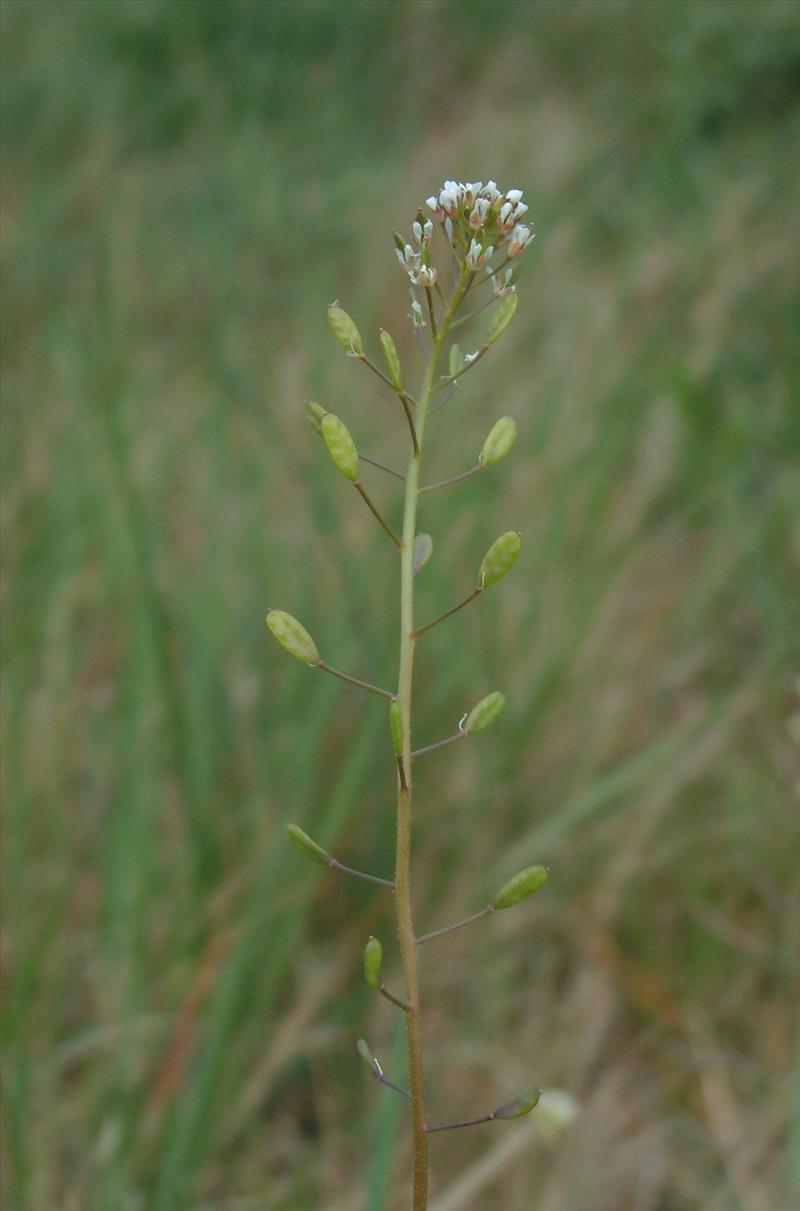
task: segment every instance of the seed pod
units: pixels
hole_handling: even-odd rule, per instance
[[[413,566],[413,575],[416,576],[429,560],[433,550],[433,540],[430,534],[426,533],[418,533],[414,539],[412,560]]]
[[[271,609],[266,616],[267,627],[278,642],[287,652],[306,664],[315,665],[320,659],[317,647],[313,639],[300,622],[286,611]]]
[[[364,1039],[359,1039],[357,1045],[357,1049],[362,1059],[376,1079],[380,1080],[382,1075],[382,1070],[377,1060],[373,1055],[367,1043]]]
[[[506,909],[516,904],[533,893],[546,882],[549,873],[546,867],[539,865],[535,865],[521,871],[506,882],[492,900],[492,907],[497,910]]]
[[[511,568],[517,560],[521,549],[521,539],[519,533],[514,531],[507,531],[496,539],[485,555],[479,570],[479,584],[484,588],[488,587],[503,577]]]
[[[374,937],[370,937],[365,947],[364,954],[364,974],[367,985],[371,988],[376,990],[381,987],[381,978],[383,953],[380,941]]]
[[[462,730],[468,734],[475,734],[481,732],[490,726],[503,711],[506,701],[506,696],[502,692],[496,691],[486,696],[475,705],[466,718]]]
[[[289,840],[300,852],[313,861],[328,867],[332,861],[332,857],[303,830],[294,824],[285,824],[284,828]]]
[[[461,374],[464,368],[465,360],[463,352],[458,344],[454,343],[450,348],[449,359],[449,375],[454,378]]]
[[[334,464],[341,473],[352,482],[358,481],[360,467],[358,451],[348,430],[342,421],[332,413],[327,413],[321,422],[321,432]]]
[[[484,347],[489,347],[496,342],[508,326],[513,318],[518,304],[518,296],[516,293],[507,296],[501,300],[493,313],[487,334],[484,341]]]
[[[382,345],[387,366],[391,380],[398,391],[402,390],[402,382],[400,361],[395,344],[391,335],[386,329],[380,329],[380,340]]]
[[[324,418],[327,414],[326,410],[316,403],[309,401],[305,404],[306,417],[309,423],[316,432],[321,433],[321,424]]]
[[[402,713],[401,704],[399,699],[394,698],[390,705],[390,727],[395,755],[401,756],[403,751],[403,736]]]
[[[509,452],[516,441],[517,433],[517,426],[512,417],[502,417],[493,426],[486,438],[479,457],[480,463],[485,466],[492,465],[502,460]]]
[[[521,1090],[511,1098],[492,1112],[492,1119],[513,1119],[526,1115],[537,1105],[542,1092],[538,1087],[531,1085]]]
[[[329,325],[335,337],[348,353],[352,353],[359,357],[363,357],[363,346],[359,330],[347,312],[336,303],[332,303],[328,308],[327,312]]]

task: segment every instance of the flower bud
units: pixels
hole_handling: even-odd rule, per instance
[[[316,644],[308,632],[296,618],[282,610],[271,609],[266,616],[267,627],[278,642],[287,652],[308,665],[316,665],[320,658]]]
[[[465,361],[463,352],[458,344],[454,343],[450,348],[449,359],[449,373],[451,378],[456,378],[464,370]]]
[[[390,727],[392,738],[394,751],[397,756],[402,755],[403,749],[403,737],[402,714],[401,704],[398,698],[394,698],[390,705]]]
[[[499,717],[505,707],[506,697],[502,692],[496,691],[486,696],[477,703],[469,713],[461,730],[468,734],[476,734],[485,730]]]
[[[517,560],[521,549],[521,539],[519,533],[512,531],[507,531],[496,539],[485,555],[479,570],[479,583],[481,587],[486,588],[498,581],[508,572]]]
[[[546,867],[539,865],[534,865],[520,872],[505,883],[492,900],[492,907],[497,910],[509,908],[532,894],[547,881],[548,871]]]
[[[305,404],[306,417],[309,423],[316,432],[321,433],[321,425],[322,421],[327,414],[326,410],[316,403],[309,401]]]
[[[362,1059],[376,1079],[380,1080],[382,1076],[382,1070],[377,1060],[373,1055],[367,1043],[364,1039],[359,1039],[357,1045],[357,1049]]]
[[[395,344],[391,335],[388,331],[380,329],[380,339],[391,380],[398,391],[402,390],[401,368],[399,358]]]
[[[492,1112],[492,1119],[512,1119],[527,1115],[537,1104],[542,1092],[538,1087],[531,1085],[521,1090],[511,1098]]]
[[[413,574],[416,576],[429,560],[433,550],[433,540],[430,534],[422,532],[417,534],[414,540],[412,560],[413,566]]]
[[[363,357],[363,345],[359,331],[349,314],[335,302],[328,307],[328,323],[334,335],[347,352],[359,357]]]
[[[511,294],[502,299],[494,311],[483,345],[487,348],[496,342],[511,322],[514,316],[518,303],[518,294]]]
[[[381,978],[383,953],[380,941],[374,937],[370,937],[365,947],[364,954],[364,974],[367,985],[371,988],[377,990],[381,987]]]
[[[517,426],[512,417],[502,417],[493,426],[486,438],[479,457],[480,463],[485,466],[492,465],[502,460],[509,452],[516,440],[517,434]]]
[[[313,861],[325,866],[329,866],[332,860],[331,856],[320,846],[303,830],[294,824],[285,824],[284,828],[291,843],[302,853]]]
[[[352,482],[358,481],[360,468],[358,451],[348,430],[342,421],[332,413],[327,413],[321,422],[321,432],[334,464],[341,473]]]

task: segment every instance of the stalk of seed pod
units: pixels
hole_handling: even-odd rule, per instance
[[[479,584],[482,588],[486,588],[500,580],[513,566],[519,557],[521,546],[521,535],[515,531],[507,531],[496,539],[485,555],[479,570]]]
[[[541,865],[534,865],[523,870],[507,881],[496,894],[491,902],[493,908],[497,910],[504,910],[515,905],[532,894],[542,886],[547,880],[549,872],[547,868]]]
[[[305,405],[306,418],[311,426],[316,432],[321,433],[321,424],[327,414],[326,410],[316,403],[308,400]]]
[[[266,616],[266,625],[279,644],[290,654],[305,664],[314,665],[318,663],[320,658],[316,644],[309,633],[296,618],[283,610],[271,609]]]

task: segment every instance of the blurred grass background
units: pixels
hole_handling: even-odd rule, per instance
[[[353,1050],[360,1034],[403,1072],[391,1009],[364,990],[358,968],[364,937],[382,935],[395,969],[385,897],[313,870],[283,844],[280,823],[294,818],[348,862],[385,873],[391,866],[394,775],[381,706],[286,660],[264,633],[267,606],[296,612],[337,665],[389,685],[396,660],[393,552],[331,467],[301,412],[309,396],[340,413],[373,456],[399,461],[404,428],[382,391],[329,338],[324,306],[339,296],[374,346],[379,324],[392,330],[408,363],[407,298],[389,235],[447,175],[524,187],[538,235],[525,260],[519,316],[485,373],[477,372],[430,427],[429,479],[467,467],[497,414],[517,416],[521,440],[499,471],[427,500],[420,519],[437,546],[419,588],[421,618],[456,600],[496,531],[522,528],[525,558],[493,596],[430,635],[418,666],[418,743],[441,737],[479,695],[503,686],[511,704],[493,733],[429,758],[419,777],[416,918],[433,928],[479,906],[500,879],[531,860],[549,863],[554,877],[532,905],[436,944],[423,958],[430,1098],[435,1118],[479,1112],[531,1078],[576,1096],[581,1115],[562,1141],[547,1144],[530,1123],[438,1138],[433,1149],[437,1211],[781,1211],[800,1199],[797,1027],[800,900],[796,748],[800,470],[797,178],[800,24],[794,2],[455,2],[9,0],[3,6],[4,277],[3,608],[4,1165],[7,1206],[22,1211],[376,1211],[408,1207],[408,1139],[391,1096],[370,1083]],[[376,473],[369,484],[396,516],[398,492]]]

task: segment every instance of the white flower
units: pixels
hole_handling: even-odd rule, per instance
[[[471,353],[466,354],[464,360],[465,366],[469,365],[476,360],[479,355],[479,350]]]
[[[513,267],[509,267],[502,276],[495,273],[492,277],[492,285],[494,295],[499,298],[505,297],[515,292],[517,288],[511,282],[513,271]]]
[[[465,262],[468,268],[472,270],[477,269],[482,262],[482,245],[473,238],[471,242],[465,258]]]
[[[499,190],[498,190],[495,182],[490,180],[483,188],[480,196],[488,201],[490,205],[497,201],[502,196]]]
[[[533,238],[533,234],[525,224],[518,224],[514,229],[511,235],[508,251],[509,257],[514,257],[520,254],[527,246]]]
[[[426,245],[430,244],[433,232],[433,223],[429,220],[424,223],[422,230],[423,234],[422,242]]]
[[[418,268],[410,270],[408,275],[411,282],[415,285],[420,285],[426,287],[430,287],[435,283],[437,275],[435,268],[422,265]]]
[[[502,206],[499,213],[498,220],[499,226],[503,229],[510,228],[513,224],[513,204],[507,201]]]
[[[425,328],[426,325],[422,308],[417,300],[412,300],[410,316],[414,328]]]
[[[514,219],[519,220],[529,209],[527,205],[523,203],[519,203],[515,206],[514,213]]]
[[[412,229],[415,241],[420,245],[422,241],[422,226],[419,221],[415,221],[412,225]]]
[[[507,200],[515,204],[519,202],[523,195],[523,190],[514,188],[505,192]]]

